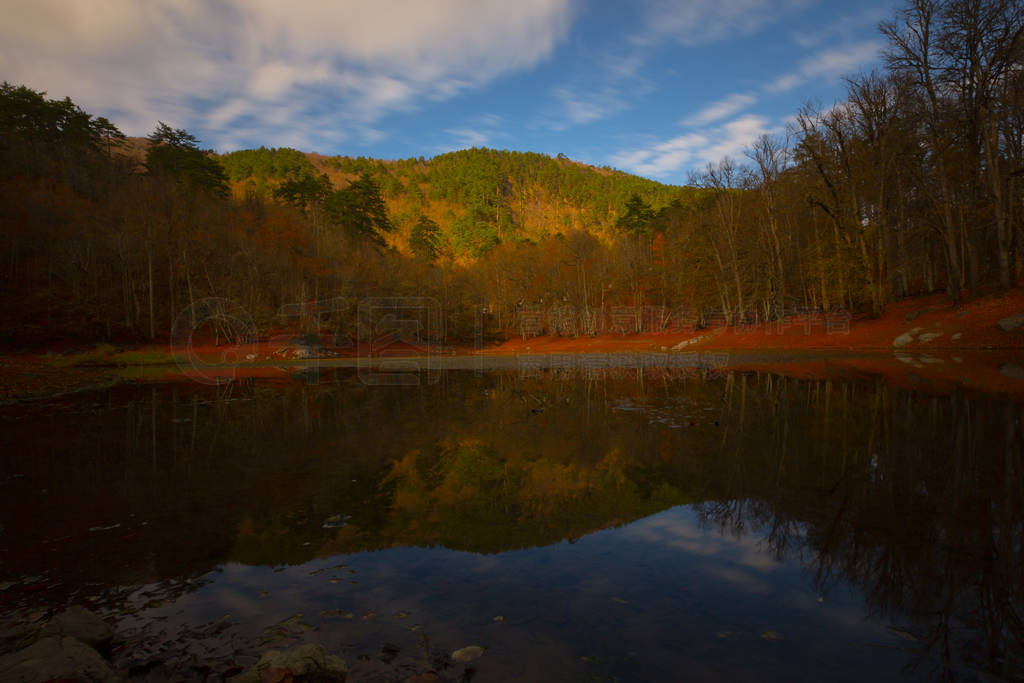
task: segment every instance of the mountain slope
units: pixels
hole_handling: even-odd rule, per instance
[[[443,154],[429,159],[415,158],[393,161],[338,156],[330,157],[283,148],[261,148],[224,154],[220,158],[238,194],[268,197],[280,180],[325,173],[335,187],[342,187],[366,172],[382,189],[392,219],[398,229],[390,239],[392,246],[407,253],[410,229],[422,215],[429,217],[442,228],[442,248],[458,259],[473,259],[500,241],[536,240],[572,229],[581,229],[607,236],[630,196],[636,194],[655,207],[678,201],[684,205],[693,202],[700,192],[693,188],[667,185],[609,168],[596,168],[561,157],[554,158],[540,154],[476,148]]]

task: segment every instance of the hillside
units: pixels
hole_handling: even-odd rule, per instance
[[[988,292],[1009,291],[1024,273],[1024,226],[1016,151],[1006,149],[998,166],[960,168],[956,177],[932,183],[940,168],[902,148],[929,143],[914,138],[912,107],[881,138],[866,136],[863,111],[852,106],[803,118],[804,132],[784,149],[780,140],[761,138],[744,167],[727,160],[699,175],[700,189],[670,186],[616,171],[534,153],[473,149],[422,158],[388,161],[263,148],[216,155],[204,149],[192,134],[160,123],[146,140],[128,139],[105,118],[87,113],[69,100],[48,100],[43,93],[5,83],[0,89],[0,218],[6,227],[0,258],[6,266],[0,344],[157,340],[187,329],[215,341],[231,334],[224,317],[245,321],[246,335],[314,331],[365,341],[376,331],[359,317],[358,301],[404,296],[431,305],[418,313],[427,340],[443,344],[544,335],[591,338],[599,335],[780,324],[793,317],[880,316],[896,302],[943,291],[955,307]],[[934,190],[955,185],[956,197],[937,196]]]
[[[430,159],[414,158],[394,161],[300,152],[291,148],[262,148],[231,152],[220,157],[237,198],[256,196],[268,201],[282,180],[325,174],[335,188],[341,188],[367,173],[381,188],[395,232],[386,237],[389,244],[408,254],[411,228],[424,215],[440,226],[442,251],[463,262],[478,257],[500,242],[536,240],[577,228],[608,237],[629,198],[635,193],[651,206],[664,206],[676,201],[691,206],[701,191],[693,188],[667,185],[606,167],[598,168],[573,161],[561,155],[555,158],[541,154],[477,148],[443,154]]]

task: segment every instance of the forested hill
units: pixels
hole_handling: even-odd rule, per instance
[[[381,188],[390,219],[397,229],[387,237],[389,243],[408,254],[410,234],[418,220],[425,215],[440,226],[439,245],[460,260],[477,258],[500,242],[542,239],[577,228],[608,236],[631,196],[636,194],[651,206],[665,206],[676,202],[689,207],[701,191],[693,188],[667,185],[606,167],[598,168],[573,161],[562,155],[554,158],[537,153],[475,148],[443,154],[426,160],[422,157],[395,161],[343,156],[328,157],[287,148],[258,148],[228,153],[219,157],[238,197],[257,197],[268,201],[283,181],[300,181],[305,177],[326,175],[333,187],[344,187],[366,174]]]
[[[595,334],[785,321],[792,313],[879,312],[892,300],[945,289],[953,303],[985,290],[1011,288],[1024,277],[1024,16],[1013,3],[999,5],[1001,15],[979,16],[979,6],[938,0],[935,18],[906,9],[902,22],[882,25],[890,54],[886,70],[848,79],[846,100],[821,111],[808,105],[796,113],[789,136],[754,139],[743,156],[706,167],[694,181],[701,189],[668,186],[616,171],[537,154],[473,149],[422,159],[391,161],[322,156],[280,148],[213,154],[188,132],[159,123],[143,144],[130,141],[108,120],[24,86],[0,84],[0,305],[0,344],[65,335],[75,339],[166,339],[181,321],[191,322],[200,301],[229,301],[251,318],[261,333],[305,324],[353,338],[368,336],[354,303],[369,297],[425,297],[437,303],[443,343],[485,337]],[[941,52],[920,51],[912,36],[933,34]],[[320,316],[321,301],[349,301],[348,309]],[[316,319],[286,321],[287,312],[299,309]],[[977,81],[976,63],[989,64],[986,79]],[[940,81],[921,81],[922,69]]]

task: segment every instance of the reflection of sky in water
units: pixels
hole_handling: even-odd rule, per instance
[[[186,651],[225,670],[233,656],[313,640],[359,667],[373,663],[385,642],[397,645],[413,672],[430,668],[421,643],[445,652],[474,643],[487,648],[478,680],[605,680],[740,679],[890,679],[932,672],[948,634],[957,675],[973,676],[976,660],[993,651],[1019,604],[1019,563],[989,563],[991,547],[1019,529],[1018,460],[1021,441],[1017,404],[982,396],[928,396],[872,383],[836,384],[780,381],[772,376],[733,375],[729,381],[655,381],[634,372],[598,380],[560,381],[464,373],[415,391],[372,389],[347,381],[326,386],[241,384],[216,397],[182,385],[119,387],[100,397],[78,397],[90,409],[57,421],[39,409],[6,424],[0,441],[10,475],[1,479],[0,569],[14,579],[2,597],[29,610],[83,599],[108,607],[121,632],[142,628],[144,645]],[[310,627],[287,642],[260,643],[264,628],[299,613]],[[756,522],[774,526],[788,556],[778,562]],[[838,582],[825,596],[814,592],[814,565]],[[890,608],[898,634],[865,613]],[[851,594],[841,582],[854,575],[872,594]],[[528,548],[488,556],[446,549]],[[901,670],[916,653],[933,657],[915,672]],[[121,610],[128,590],[132,606],[151,605],[135,617]],[[728,526],[739,518],[750,532],[734,538]],[[643,516],[686,500],[704,503]],[[188,672],[191,662],[173,661],[169,669]],[[304,563],[275,571],[268,562]],[[1011,540],[1001,558],[1016,557]],[[983,615],[982,605],[1008,606]],[[405,547],[432,541],[448,547]]]
[[[764,551],[758,534],[736,537],[700,527],[694,509],[679,506],[621,528],[596,532],[573,542],[488,556],[437,549],[399,548],[322,559],[274,572],[271,568],[226,564],[207,586],[147,615],[167,614],[198,624],[229,615],[237,633],[256,637],[262,629],[300,611],[314,630],[310,637],[353,661],[358,654],[374,654],[385,641],[414,650],[422,637],[409,629],[417,623],[435,647],[449,651],[474,643],[488,649],[479,666],[482,680],[531,679],[560,680],[613,675],[625,680],[706,679],[782,679],[827,680],[900,679],[906,660],[897,637],[878,621],[865,618],[862,600],[842,589],[819,597],[797,559],[776,560]],[[324,609],[354,614],[353,620],[320,617]]]

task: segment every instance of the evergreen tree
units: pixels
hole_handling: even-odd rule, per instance
[[[385,203],[381,195],[380,187],[367,172],[363,172],[359,179],[351,183],[348,187],[334,192],[326,199],[325,208],[328,216],[350,236],[361,239],[366,239],[380,246],[386,245],[383,235],[392,231],[394,227],[388,217]]]
[[[223,167],[210,151],[200,149],[196,138],[183,129],[174,129],[162,122],[158,122],[156,130],[147,138],[150,144],[146,157],[146,167],[151,175],[176,176],[197,189],[206,191],[225,199],[229,193],[227,176]]]
[[[292,205],[305,211],[312,206],[323,203],[331,193],[332,186],[326,174],[315,176],[311,174],[307,174],[298,178],[285,180],[273,191],[273,196],[277,199]]]
[[[650,231],[651,225],[655,217],[655,212],[638,194],[634,192],[626,203],[625,211],[615,224],[619,229],[631,235],[645,234]]]
[[[439,252],[439,227],[435,222],[425,215],[421,215],[419,219],[412,229],[410,237],[410,248],[417,257],[430,262],[436,260]]]

